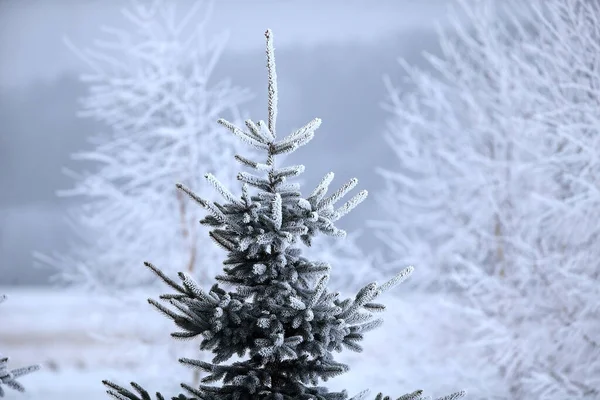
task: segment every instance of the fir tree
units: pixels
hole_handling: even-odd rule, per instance
[[[281,140],[276,140],[277,84],[271,31],[267,30],[268,106],[268,122],[247,120],[245,131],[222,119],[218,121],[242,141],[267,154],[264,164],[236,154],[235,160],[260,174],[241,172],[236,177],[242,184],[241,198],[237,198],[210,173],[205,176],[226,202],[220,203],[202,199],[180,183],[176,186],[209,212],[201,223],[211,227],[210,237],[228,252],[222,275],[216,277],[218,282],[206,293],[189,274],[180,271],[177,283],[148,261],[144,264],[176,292],[159,296],[165,304],[150,298],[149,303],[175,322],[181,330],[170,335],[177,339],[190,339],[202,335],[200,350],[211,350],[214,355],[211,363],[182,357],[179,362],[208,373],[198,388],[182,383],[187,393],[171,399],[185,400],[308,399],[343,400],[348,398],[347,391],[331,392],[316,384],[348,371],[348,366],[335,361],[332,352],[347,348],[360,353],[363,334],[381,325],[382,319],[373,319],[373,314],[384,310],[386,306],[374,302],[380,295],[405,280],[413,272],[413,267],[406,268],[381,286],[374,282],[363,287],[354,298],[340,299],[340,293],[329,291],[327,286],[331,268],[327,263],[308,260],[301,255],[300,242],[309,247],[317,233],[343,238],[347,233],[333,224],[367,198],[367,191],[361,191],[337,209],[333,206],[358,184],[355,178],[327,197],[327,192],[334,175],[330,172],[307,198],[302,197],[298,183],[291,183],[287,180],[304,172],[304,165],[276,167],[276,156],[294,151],[311,140],[322,121],[317,118]],[[109,381],[104,381],[110,395],[119,400],[151,400],[149,393],[137,383],[131,383],[137,394]],[[423,398],[421,390],[398,398],[416,400]],[[244,361],[223,364],[236,354]],[[448,400],[463,397],[464,391],[443,398]],[[218,283],[234,286],[236,291],[225,291]],[[366,390],[351,399],[365,399]],[[223,380],[222,386],[205,385]],[[160,393],[155,393],[158,400],[165,399]],[[390,399],[379,394],[377,400]]]
[[[7,387],[23,393],[25,390],[24,386],[16,379],[20,377],[40,369],[40,365],[32,365],[27,367],[23,367],[11,370],[8,369],[9,358],[4,356],[0,352],[0,397],[4,397],[5,392],[3,387]],[[6,300],[6,295],[0,295],[0,304]]]

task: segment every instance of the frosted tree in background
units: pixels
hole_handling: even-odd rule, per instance
[[[0,397],[5,397],[5,388],[12,389],[21,392],[25,391],[24,387],[17,379],[23,376],[40,369],[40,365],[33,365],[10,370],[8,366],[9,358],[4,356],[0,352]],[[0,304],[6,300],[6,295],[0,295]]]
[[[77,153],[73,158],[93,165],[93,170],[79,173],[67,171],[76,181],[74,188],[60,192],[62,196],[76,197],[79,203],[72,216],[74,227],[85,241],[73,245],[69,254],[41,258],[61,270],[61,278],[71,283],[105,289],[144,285],[152,279],[152,275],[140,273],[135,266],[148,256],[176,270],[183,269],[201,278],[211,266],[219,265],[220,256],[199,233],[199,212],[195,209],[189,209],[181,196],[173,188],[172,181],[180,181],[193,186],[199,186],[198,171],[222,169],[238,144],[218,133],[213,124],[218,115],[228,114],[235,118],[238,106],[250,98],[249,91],[232,86],[227,80],[215,81],[212,76],[226,42],[225,35],[209,39],[204,29],[212,3],[200,1],[193,4],[182,17],[178,17],[176,2],[157,0],[153,1],[133,1],[122,12],[128,24],[127,29],[101,27],[107,39],[95,41],[93,48],[80,50],[69,43],[71,48],[88,64],[90,71],[81,77],[88,86],[88,93],[81,101],[81,116],[99,121],[109,129],[91,136],[91,150]]]
[[[386,138],[398,157],[395,170],[380,170],[388,186],[380,198],[390,212],[390,221],[376,223],[382,238],[387,241],[390,255],[402,262],[411,261],[427,270],[426,285],[457,291],[453,306],[464,310],[464,324],[457,330],[450,323],[445,338],[450,349],[453,343],[470,343],[473,350],[460,356],[461,376],[477,380],[481,371],[495,368],[498,379],[482,397],[508,399],[591,399],[600,397],[600,245],[600,192],[597,185],[600,172],[600,3],[588,1],[539,0],[523,3],[498,1],[459,1],[464,16],[455,19],[450,30],[441,33],[442,57],[429,56],[434,73],[418,70],[402,63],[412,90],[402,95],[388,82],[390,97],[387,107],[392,114]]]
[[[221,118],[218,122],[231,131],[237,138],[263,153],[262,161],[236,154],[235,159],[252,172],[240,171],[236,177],[242,183],[241,196],[236,196],[211,173],[204,175],[223,199],[218,202],[200,198],[184,185],[176,185],[208,213],[201,223],[210,227],[209,237],[227,252],[222,273],[216,276],[217,282],[207,291],[203,290],[188,273],[179,272],[180,283],[173,280],[149,262],[144,263],[175,292],[148,301],[181,329],[170,336],[176,339],[187,339],[202,336],[201,349],[211,351],[214,356],[211,362],[181,357],[181,364],[204,370],[209,374],[197,388],[182,382],[187,393],[170,398],[181,400],[346,400],[347,391],[333,392],[315,385],[348,371],[348,366],[335,360],[333,354],[346,348],[360,353],[363,335],[381,324],[382,320],[372,318],[386,307],[374,302],[379,296],[407,278],[413,267],[406,268],[381,286],[374,282],[363,287],[353,298],[341,299],[339,292],[329,292],[328,283],[332,266],[321,261],[311,261],[302,256],[301,245],[309,246],[318,234],[341,238],[347,234],[334,224],[366,199],[367,191],[360,191],[340,206],[335,205],[358,184],[355,178],[328,195],[334,174],[329,172],[310,195],[304,198],[293,178],[303,173],[305,165],[279,166],[279,156],[294,151],[311,141],[322,120],[316,118],[301,128],[278,140],[276,128],[278,97],[272,33],[267,29],[268,107],[268,122],[247,120],[243,129]],[[119,400],[151,400],[150,394],[138,384],[132,383],[135,393],[110,381],[103,381],[112,397]],[[425,400],[420,390],[398,399]],[[464,391],[443,398],[449,400],[464,397]],[[367,397],[364,392],[352,398],[358,400]],[[234,291],[226,291],[220,284],[234,287]],[[241,360],[227,363],[235,355]],[[155,393],[158,400],[166,399],[159,393]]]
[[[199,1],[186,4],[165,0],[133,0],[121,11],[126,24],[123,29],[102,26],[103,39],[94,41],[92,48],[80,49],[67,40],[67,45],[87,64],[89,72],[80,77],[89,89],[81,102],[80,116],[99,122],[105,129],[90,136],[90,149],[73,155],[82,169],[67,172],[75,181],[74,187],[58,194],[74,199],[70,218],[78,239],[65,254],[37,255],[41,261],[58,269],[60,281],[108,295],[97,298],[103,311],[115,316],[114,324],[106,324],[103,331],[89,332],[98,340],[108,342],[120,361],[133,356],[149,374],[158,374],[171,348],[168,343],[160,347],[162,354],[154,348],[161,339],[139,321],[132,321],[129,314],[144,303],[137,290],[118,290],[155,284],[156,280],[136,267],[148,256],[174,271],[184,270],[202,282],[219,266],[223,255],[201,231],[199,221],[202,216],[196,208],[190,208],[172,184],[177,180],[192,186],[200,186],[205,182],[198,178],[200,171],[223,170],[239,145],[217,131],[213,122],[222,114],[237,119],[238,107],[251,98],[250,91],[233,86],[227,79],[215,80],[215,70],[226,44],[226,35],[210,37],[205,29],[213,4],[209,1]]]

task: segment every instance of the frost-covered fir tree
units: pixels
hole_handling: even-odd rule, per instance
[[[10,370],[9,367],[9,358],[4,356],[0,352],[0,397],[4,397],[5,393],[5,388],[13,389],[20,392],[24,392],[26,388],[16,379],[40,369],[40,365],[33,365],[25,367],[22,367]],[[0,295],[0,304],[6,300],[6,295]]]
[[[530,400],[597,399],[600,395],[600,252],[599,242],[600,194],[598,190],[600,119],[600,2],[587,0],[477,1],[463,0],[459,2],[462,16],[440,35],[441,57],[429,56],[434,73],[404,65],[404,72],[414,89],[403,93],[390,86],[388,142],[398,156],[396,165],[382,172],[388,187],[382,199],[390,218],[379,225],[381,235],[389,241],[392,259],[420,262],[425,267],[428,284],[458,280],[459,295],[450,304],[463,316],[445,321],[444,338],[448,350],[468,342],[470,350],[462,355],[449,379],[486,382],[480,398],[491,399]],[[430,356],[448,357],[442,350]]]
[[[213,121],[220,116],[236,118],[239,108],[250,96],[248,91],[231,85],[228,79],[217,79],[221,55],[226,49],[226,35],[211,37],[206,27],[214,1],[176,2],[165,0],[129,0],[122,12],[124,23],[121,28],[103,27],[102,33],[90,48],[80,49],[69,41],[68,45],[89,68],[80,77],[88,91],[81,100],[80,116],[98,122],[103,131],[91,134],[90,149],[73,154],[81,169],[66,172],[75,179],[73,189],[60,191],[59,195],[71,201],[70,220],[76,238],[66,252],[38,256],[38,260],[57,268],[59,281],[107,295],[93,298],[101,305],[100,313],[115,316],[112,324],[102,324],[101,330],[90,332],[95,338],[110,343],[111,355],[119,365],[132,360],[148,369],[150,361],[156,374],[163,365],[156,348],[160,348],[168,358],[169,345],[157,346],[160,341],[169,339],[157,335],[161,322],[166,326],[169,322],[156,315],[155,330],[146,329],[146,322],[133,321],[128,317],[146,304],[148,285],[156,282],[155,275],[135,268],[143,259],[150,259],[172,272],[184,269],[203,284],[207,277],[217,273],[225,253],[211,244],[207,228],[197,223],[203,217],[201,209],[189,206],[185,195],[173,186],[178,181],[197,189],[207,184],[197,171],[220,172],[225,185],[235,184],[235,167],[230,161],[243,144],[231,136],[224,135]],[[353,273],[342,277],[341,283],[355,286],[357,278],[369,265],[367,258],[350,241],[330,246],[331,241],[317,241],[311,250],[322,258],[341,257]],[[210,201],[218,199],[218,193],[208,193]],[[132,288],[143,287],[144,295]]]
[[[329,291],[328,282],[332,267],[326,263],[304,259],[300,245],[310,246],[313,238],[319,233],[342,238],[346,233],[334,224],[368,196],[363,190],[337,208],[337,203],[356,186],[357,180],[353,179],[331,194],[327,193],[334,176],[330,172],[307,198],[302,197],[299,185],[289,181],[303,172],[304,165],[282,166],[276,164],[277,155],[293,152],[310,141],[321,122],[318,118],[282,139],[277,140],[277,83],[272,36],[269,30],[265,34],[267,41],[268,99],[268,122],[247,120],[244,130],[221,118],[219,122],[241,140],[264,154],[264,163],[236,154],[235,159],[253,172],[238,172],[237,179],[242,183],[241,196],[236,196],[211,173],[204,175],[224,201],[214,202],[199,197],[181,183],[176,186],[209,212],[201,223],[211,227],[210,237],[228,253],[222,273],[209,291],[203,290],[188,273],[179,272],[180,282],[174,281],[151,263],[144,263],[175,291],[160,297],[161,302],[149,298],[150,303],[174,322],[181,330],[171,334],[176,339],[202,338],[200,349],[213,352],[212,363],[181,357],[180,362],[208,373],[199,387],[180,384],[188,392],[172,399],[231,400],[271,399],[292,400],[308,399],[341,400],[349,398],[346,392],[329,392],[327,388],[316,386],[320,380],[326,380],[348,371],[348,366],[335,361],[333,352],[345,349],[363,351],[359,343],[365,333],[379,326],[383,320],[373,318],[373,314],[384,310],[384,305],[374,302],[379,296],[407,278],[414,268],[408,267],[384,284],[371,283],[363,287],[353,298],[341,299],[339,293]],[[139,384],[131,383],[137,394],[110,381],[103,381],[115,399],[147,400],[152,397]],[[423,399],[422,392],[418,390],[399,399]],[[453,400],[464,396],[463,391],[444,398]],[[233,291],[224,290],[218,283],[234,287]],[[225,363],[237,354],[241,361]],[[352,399],[363,399],[367,395],[364,391]],[[163,396],[158,392],[155,398],[162,400]],[[222,385],[206,385],[221,381]]]

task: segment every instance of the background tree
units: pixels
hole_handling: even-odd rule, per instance
[[[149,254],[167,268],[182,269],[203,281],[220,262],[222,255],[200,232],[198,210],[188,208],[183,198],[173,187],[172,182],[178,180],[194,186],[204,184],[198,178],[198,171],[223,169],[239,144],[217,132],[213,123],[217,116],[225,114],[237,119],[239,106],[252,97],[248,90],[233,86],[228,79],[217,81],[213,76],[227,39],[226,35],[210,37],[204,28],[210,16],[213,2],[195,1],[182,13],[176,2],[164,0],[132,0],[121,12],[127,25],[124,29],[102,26],[104,39],[95,41],[92,48],[79,49],[67,39],[66,43],[88,66],[90,71],[80,77],[89,90],[81,102],[80,116],[98,121],[104,129],[90,136],[90,149],[74,154],[73,158],[89,169],[83,172],[65,171],[74,179],[75,187],[58,193],[75,201],[69,217],[78,239],[66,254],[36,255],[42,262],[57,268],[59,281],[105,295],[99,298],[105,309],[116,308],[121,319],[117,324],[106,324],[106,331],[90,333],[100,340],[113,342],[116,353],[133,352],[145,360],[140,364],[148,369],[163,362],[155,347],[159,339],[143,325],[130,320],[125,308],[136,309],[144,303],[135,289],[155,283],[151,274],[140,273],[136,267]],[[123,334],[130,338],[134,342],[123,342]],[[171,350],[166,342],[165,355]]]
[[[360,352],[363,333],[376,328],[382,321],[373,319],[373,313],[384,310],[385,306],[372,302],[381,294],[406,279],[412,271],[412,267],[406,268],[382,286],[374,282],[363,287],[354,298],[340,299],[340,293],[329,292],[327,287],[332,266],[320,261],[311,261],[303,257],[300,245],[310,246],[314,237],[320,233],[334,237],[344,237],[346,232],[336,227],[334,223],[367,198],[367,191],[361,191],[336,209],[336,204],[357,185],[355,178],[327,197],[327,191],[335,174],[329,172],[309,197],[302,197],[299,184],[289,181],[304,172],[304,165],[277,166],[277,155],[293,152],[310,141],[322,122],[317,118],[284,138],[277,140],[276,123],[278,107],[277,80],[271,31],[267,30],[268,104],[268,122],[247,120],[243,129],[221,118],[219,122],[241,140],[264,153],[264,163],[236,154],[235,159],[255,173],[239,172],[236,177],[242,184],[241,198],[236,196],[211,173],[205,175],[225,202],[218,202],[200,198],[181,183],[176,186],[209,212],[201,223],[212,228],[208,235],[227,252],[222,274],[215,276],[218,282],[208,291],[203,290],[188,273],[180,272],[181,285],[150,263],[144,263],[177,293],[160,296],[166,305],[151,298],[147,301],[178,325],[181,331],[172,333],[172,338],[185,339],[202,336],[201,350],[211,350],[214,355],[211,363],[182,357],[180,363],[208,372],[204,383],[224,382],[222,386],[201,385],[197,388],[185,383],[180,384],[193,398],[181,393],[176,399],[258,399],[302,399],[345,400],[347,392],[330,392],[325,388],[316,386],[321,379],[326,380],[347,371],[348,366],[335,361],[332,352],[347,348]],[[103,381],[115,399],[150,399],[148,392],[136,383],[131,383],[138,395],[109,381]],[[423,399],[421,391],[405,395],[403,399]],[[444,398],[448,400],[463,397],[464,391]],[[225,291],[218,283],[236,287],[233,291]],[[230,364],[224,363],[235,355],[241,360]],[[366,393],[361,393],[353,399],[363,399]],[[163,396],[157,392],[156,399],[163,400]]]
[[[40,369],[40,365],[35,365],[9,370],[8,367],[9,358],[3,356],[0,352],[0,397],[4,397],[5,393],[5,388],[9,388],[21,392],[25,391],[24,386],[16,379]],[[6,300],[6,295],[0,295],[0,304]]]
[[[600,333],[600,310],[595,305],[600,297],[598,247],[600,198],[597,184],[600,165],[598,153],[600,107],[599,6],[598,2],[549,0],[524,3],[462,0],[450,28],[440,33],[442,57],[427,56],[435,72],[419,70],[401,63],[413,89],[401,96],[387,80],[390,95],[387,107],[393,114],[385,137],[398,156],[398,166],[380,171],[388,187],[379,199],[390,212],[390,221],[377,223],[381,238],[389,243],[389,256],[427,268],[424,286],[442,288],[458,293],[449,305],[463,310],[463,325],[448,321],[447,348],[452,349],[452,343],[471,343],[473,351],[460,356],[458,375],[469,383],[494,367],[498,380],[482,398],[535,399],[597,398],[600,385],[600,348],[597,338]]]
[[[156,0],[150,1],[133,1],[121,11],[129,26],[125,29],[102,27],[107,39],[95,41],[94,48],[81,50],[66,42],[88,65],[91,71],[80,78],[88,85],[88,94],[81,101],[81,116],[99,121],[106,130],[90,137],[91,149],[74,154],[73,158],[93,165],[94,169],[83,173],[67,172],[76,182],[74,188],[60,192],[61,196],[77,197],[81,204],[74,208],[71,220],[85,242],[74,244],[68,254],[43,258],[61,270],[62,281],[109,290],[147,284],[152,277],[140,273],[134,266],[149,253],[176,270],[182,267],[191,274],[207,273],[206,269],[216,264],[217,254],[199,236],[198,212],[187,208],[182,198],[172,187],[172,180],[180,180],[190,185],[198,185],[197,170],[213,170],[232,154],[236,144],[216,132],[212,123],[217,116],[226,113],[235,116],[239,105],[250,98],[249,91],[232,86],[227,80],[213,82],[212,75],[226,43],[225,35],[209,39],[204,28],[210,13],[211,2],[195,2],[182,17],[178,17],[174,2]]]

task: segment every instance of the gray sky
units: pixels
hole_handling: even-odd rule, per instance
[[[340,182],[355,176],[361,181],[360,187],[371,191],[370,206],[360,207],[341,225],[350,231],[366,228],[366,220],[379,217],[374,197],[382,185],[374,168],[393,166],[394,157],[381,136],[388,117],[379,106],[386,96],[382,81],[383,74],[390,74],[394,81],[401,82],[402,73],[396,62],[397,57],[404,57],[412,64],[423,65],[422,51],[437,51],[434,23],[444,21],[447,0],[321,0],[218,0],[206,32],[210,35],[226,30],[230,33],[228,46],[216,71],[216,79],[230,77],[235,84],[248,88],[257,95],[247,108],[249,115],[263,116],[266,103],[264,83],[264,29],[271,28],[275,35],[281,99],[280,130],[294,129],[317,116],[323,119],[323,126],[313,141],[299,157],[312,162],[304,176],[309,186],[316,184],[325,173],[334,170]],[[56,190],[72,187],[72,182],[61,171],[62,167],[83,168],[70,160],[70,154],[86,147],[88,135],[102,129],[90,120],[77,118],[77,100],[85,94],[86,86],[77,80],[85,65],[61,41],[66,34],[79,49],[91,45],[94,39],[102,38],[100,25],[126,27],[119,9],[128,2],[121,0],[0,0],[0,120],[4,121],[0,135],[0,187],[9,189],[0,191],[0,285],[47,283],[48,272],[33,268],[32,251],[64,251],[69,237],[64,200],[56,198]],[[188,7],[192,0],[180,0],[179,4]]]
[[[447,0],[238,0],[220,0],[215,3],[212,17],[206,29],[211,32],[229,31],[228,49],[232,51],[263,47],[262,32],[269,27],[276,33],[277,47],[306,46],[328,42],[372,42],[391,32],[431,27],[436,20],[443,21]],[[62,72],[80,69],[81,63],[63,43],[62,36],[68,36],[77,46],[87,46],[98,36],[102,24],[119,27],[126,26],[120,11],[126,2],[113,0],[2,0],[0,6],[0,86],[26,84],[36,79],[51,80]],[[189,7],[193,0],[184,0],[179,2],[182,11]]]

